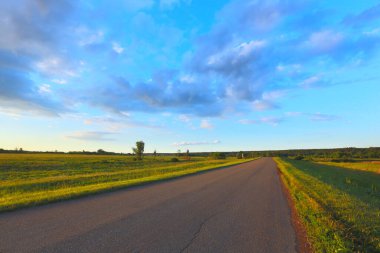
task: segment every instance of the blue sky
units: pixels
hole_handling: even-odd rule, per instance
[[[18,147],[30,150],[96,150],[100,148],[111,151],[128,152],[137,140],[145,140],[147,152],[175,152],[179,149],[194,151],[223,151],[304,148],[363,147],[380,146],[380,5],[378,1],[312,1],[307,0],[277,1],[273,0],[257,1],[146,0],[72,1],[15,0],[0,2],[0,147],[10,149]]]

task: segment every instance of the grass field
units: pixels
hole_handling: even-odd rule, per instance
[[[56,154],[0,154],[0,212],[26,206],[31,206],[54,201],[76,197],[102,191],[120,188],[175,177],[248,161],[232,158],[224,160],[209,160],[205,158],[195,157],[188,161],[170,162],[170,157],[157,157],[157,159],[148,156],[142,161],[133,161],[133,157],[122,156],[78,155]]]
[[[349,164],[339,163],[333,166],[325,164],[276,158],[284,183],[288,188],[292,197],[299,216],[306,229],[308,238],[315,252],[380,252],[380,175],[373,172],[372,166],[365,172],[365,165],[359,164]]]
[[[351,169],[367,171],[374,172],[380,174],[380,161],[360,161],[356,162],[352,162],[348,163],[344,162],[345,163],[339,162],[341,163],[331,162],[319,162],[320,164],[324,164],[334,166],[342,167]]]

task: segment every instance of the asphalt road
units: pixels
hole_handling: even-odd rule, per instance
[[[283,253],[296,251],[296,236],[290,220],[290,210],[282,190],[274,161],[269,158],[263,158],[258,160],[227,168],[178,179],[69,201],[0,214],[0,252],[205,252],[254,252]]]

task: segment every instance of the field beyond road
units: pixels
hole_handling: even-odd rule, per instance
[[[51,204],[38,207],[0,214],[1,237],[0,252],[170,252],[236,252],[291,253],[296,252],[296,237],[291,224],[289,207],[285,196],[282,191],[276,165],[271,158],[263,158],[258,160],[230,167],[159,183],[91,196],[80,199]]]
[[[318,163],[307,161],[276,158],[276,160],[282,173],[282,177],[292,196],[299,216],[306,229],[308,238],[316,252],[380,252],[380,174],[376,173],[379,164],[363,162],[351,163]]]
[[[80,155],[58,154],[0,154],[0,212],[28,206],[32,206],[64,199],[68,199],[97,192],[121,188],[134,185],[176,177],[249,161],[242,159],[231,158],[219,160],[211,160],[203,157],[193,157],[189,160],[179,158],[179,162],[172,162],[170,157],[145,157],[143,161],[134,161],[132,156],[102,155]]]

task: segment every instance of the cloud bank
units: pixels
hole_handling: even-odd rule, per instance
[[[195,39],[191,50],[186,53],[183,62],[183,67],[179,69],[158,69],[147,82],[130,83],[127,76],[113,78],[96,99],[96,104],[115,111],[130,110],[153,112],[163,110],[168,110],[176,113],[194,115],[205,117],[219,116],[230,113],[254,110],[263,111],[280,107],[275,99],[264,99],[265,94],[286,90],[327,86],[333,83],[325,77],[325,73],[331,73],[346,65],[359,61],[365,62],[371,59],[374,51],[379,47],[380,37],[364,33],[365,29],[374,25],[378,20],[376,15],[378,7],[374,7],[352,16],[347,16],[340,20],[335,20],[334,12],[326,8],[317,1],[233,1],[220,11],[213,27],[209,32]],[[360,27],[353,27],[357,23]],[[113,94],[112,96],[102,94]]]
[[[262,111],[279,108],[278,97],[267,96],[293,89],[320,87],[332,84],[327,76],[345,66],[357,62],[364,64],[374,56],[380,45],[379,21],[380,5],[376,5],[362,11],[337,18],[334,13],[319,1],[247,1],[239,0],[228,3],[217,13],[214,23],[208,31],[198,35],[188,36],[175,25],[164,23],[148,13],[155,8],[169,10],[183,4],[190,4],[190,1],[126,1],[114,3],[110,16],[129,13],[133,34],[115,32],[115,24],[100,23],[96,18],[102,5],[86,5],[80,1],[40,1],[23,0],[10,3],[0,2],[0,30],[7,35],[0,37],[0,109],[20,111],[48,115],[59,115],[70,110],[76,110],[83,105],[119,114],[132,111],[152,113],[166,111],[179,114],[203,117],[222,116],[226,114],[249,112],[253,110]],[[134,76],[133,71],[147,65],[149,61],[162,63],[150,66],[150,78],[139,78],[140,72]],[[171,48],[177,48],[182,43],[188,47],[180,56],[176,53],[170,58]],[[133,42],[123,43],[120,39],[128,35],[133,38]],[[276,124],[275,120],[267,118],[260,121]],[[206,128],[213,127],[204,120],[201,127]],[[126,63],[134,65],[132,70],[124,67]],[[73,88],[78,82],[84,87]],[[80,74],[87,69],[87,77]],[[139,57],[146,59],[142,64]],[[170,64],[174,61],[182,64]]]

